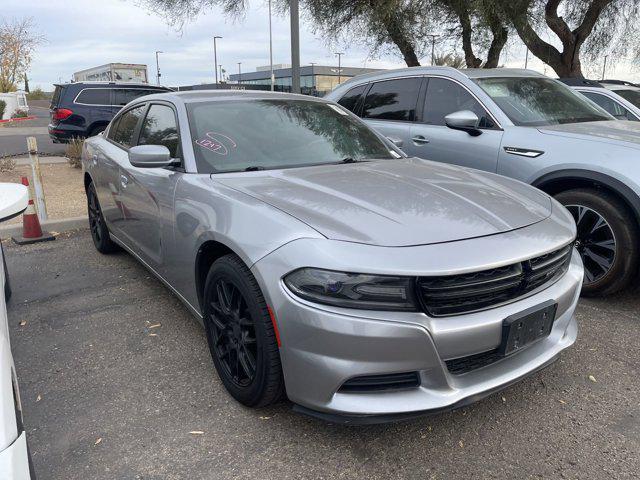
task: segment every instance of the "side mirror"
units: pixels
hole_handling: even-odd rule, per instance
[[[444,117],[447,127],[452,129],[465,131],[473,136],[479,136],[482,132],[479,128],[480,121],[478,117],[474,112],[467,110],[460,111],[454,112]]]
[[[21,184],[13,183],[0,183],[0,221],[8,220],[22,213],[27,207],[29,196],[29,191],[27,187]]]
[[[131,166],[142,168],[160,168],[172,165],[174,162],[167,147],[162,145],[139,145],[130,148],[128,155]]]

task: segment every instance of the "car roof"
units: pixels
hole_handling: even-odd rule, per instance
[[[443,75],[460,79],[464,77],[471,79],[480,78],[521,77],[535,77],[548,78],[538,72],[526,69],[506,68],[478,69],[458,69],[446,66],[419,66],[388,70],[383,70],[354,77],[340,84],[339,88],[348,85],[359,84],[365,81],[389,78],[400,76],[423,75]]]
[[[141,88],[163,90],[170,90],[170,88],[162,86],[154,85],[138,82],[121,82],[99,81],[83,81],[79,82],[71,82],[54,84],[55,87],[67,88],[76,86],[79,87],[100,87],[123,88]]]
[[[287,93],[255,90],[210,89],[212,90],[203,90],[172,92],[154,94],[143,97],[145,100],[160,99],[164,99],[188,103],[195,103],[207,101],[215,101],[248,99],[278,99],[314,101],[327,103],[327,100],[307,95]]]

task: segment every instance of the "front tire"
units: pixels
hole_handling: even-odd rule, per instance
[[[110,254],[120,249],[111,239],[108,228],[103,217],[94,184],[90,183],[87,188],[88,215],[91,234],[95,247],[101,254]]]
[[[284,390],[284,383],[277,340],[270,314],[263,295],[254,277],[244,263],[235,255],[226,255],[213,263],[206,280],[203,298],[204,304],[204,323],[211,355],[217,371],[227,391],[239,402],[249,407],[261,407],[275,403],[282,397]]]
[[[585,269],[585,278],[583,286],[583,294],[587,296],[606,295],[620,291],[628,285],[636,273],[638,264],[638,227],[634,217],[622,201],[608,192],[594,189],[576,189],[559,193],[555,198],[567,208],[574,218],[578,229],[576,247],[582,258]]]

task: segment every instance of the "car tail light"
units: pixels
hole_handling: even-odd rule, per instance
[[[66,119],[73,114],[73,111],[69,109],[62,108],[58,108],[53,110],[52,115],[52,119],[55,120],[64,120]]]

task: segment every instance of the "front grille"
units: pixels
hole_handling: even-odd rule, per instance
[[[488,270],[466,274],[434,277],[422,277],[418,279],[418,287],[425,310],[432,316],[447,316],[483,310],[513,301],[544,285],[556,280],[566,272],[571,257],[572,247],[568,246],[555,251],[523,262]]]
[[[452,360],[447,360],[445,363],[450,373],[457,375],[463,374],[489,365],[503,358],[497,349]]]
[[[418,372],[406,372],[402,373],[375,375],[356,377],[347,381],[340,387],[339,392],[345,393],[359,393],[376,392],[388,390],[395,390],[419,387],[420,382]]]

